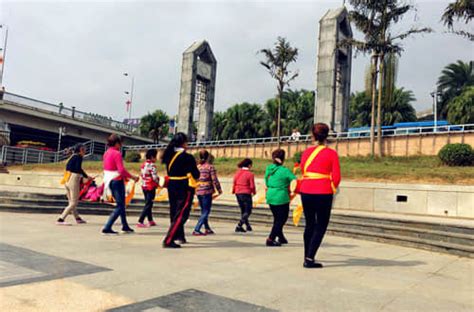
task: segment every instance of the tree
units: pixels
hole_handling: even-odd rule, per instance
[[[406,90],[403,88],[394,88],[390,101],[384,102],[383,112],[382,125],[392,125],[395,123],[401,122],[416,121],[416,112],[411,103],[416,100],[412,91]],[[351,127],[365,127],[370,125],[371,118],[370,114],[371,98],[368,92],[358,92],[352,94],[350,103],[349,112]]]
[[[393,31],[393,26],[408,12],[414,8],[411,4],[405,4],[397,0],[349,0],[350,3],[354,9],[350,13],[351,19],[359,30],[364,34],[364,40],[347,39],[342,41],[340,45],[349,45],[354,47],[359,52],[372,54],[373,77],[372,82],[372,100],[375,99],[374,88],[378,81],[377,110],[377,128],[378,156],[382,156],[382,135],[381,131],[382,121],[382,96],[384,87],[385,63],[385,56],[393,54],[401,54],[403,49],[399,41],[417,33],[431,32],[430,28],[417,28],[413,27],[406,31],[396,34]],[[381,78],[377,80],[377,72],[374,71],[378,64],[378,74]]]
[[[437,84],[438,89],[441,93],[441,100],[438,106],[437,111],[441,118],[447,118],[449,107],[451,100],[460,95],[464,91],[466,87],[474,86],[474,60],[464,64],[460,59],[456,63],[452,63],[446,66],[442,71]]]
[[[309,133],[311,128],[313,124],[314,112],[314,92],[302,89],[303,90],[296,91],[288,90],[288,93],[293,94],[290,98],[292,102],[289,102],[287,109],[287,119],[284,125],[282,130],[285,135],[290,135],[295,128],[299,129],[299,132],[305,134]]]
[[[410,104],[416,100],[412,91],[410,90],[406,90],[402,87],[403,88],[394,88],[393,93],[391,100],[384,103],[384,107],[383,122],[382,120],[383,125],[393,125],[394,123],[403,122],[415,121],[417,120],[415,108]]]
[[[474,2],[471,0],[458,0],[451,3],[446,7],[441,19],[443,21],[444,25],[448,27],[449,31],[455,34],[463,36],[469,39],[469,40],[474,41],[474,34],[466,31],[454,29],[454,21],[463,21],[467,25],[469,21],[474,18]]]
[[[274,78],[277,82],[277,89],[278,95],[277,99],[278,103],[277,126],[278,148],[280,146],[281,110],[282,95],[286,86],[289,86],[290,82],[298,76],[298,72],[293,73],[288,67],[291,63],[296,61],[299,49],[291,47],[290,43],[283,37],[278,37],[273,49],[264,49],[260,50],[260,53],[264,54],[265,60],[259,63],[266,68],[272,78]]]
[[[474,86],[469,86],[458,96],[451,100],[448,106],[448,115],[447,113],[448,121],[452,124],[469,124],[474,123]]]
[[[165,112],[161,110],[157,110],[153,113],[149,113],[141,118],[140,126],[139,128],[142,135],[149,137],[153,139],[154,143],[158,143],[160,139],[164,137],[168,134],[169,128],[169,118]]]
[[[222,134],[227,122],[226,116],[225,112],[215,112],[213,116],[211,134],[212,140],[219,140],[223,139],[223,138]]]

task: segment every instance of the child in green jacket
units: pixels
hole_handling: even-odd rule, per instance
[[[283,234],[283,228],[288,219],[289,214],[290,196],[290,192],[289,188],[292,181],[296,179],[295,175],[287,168],[283,166],[285,158],[285,151],[281,149],[276,149],[272,154],[273,163],[266,168],[265,177],[265,184],[267,189],[266,194],[266,200],[269,205],[274,217],[274,223],[270,234],[266,241],[266,245],[272,247],[280,246],[289,243]]]

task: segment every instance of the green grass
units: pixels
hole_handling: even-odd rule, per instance
[[[424,156],[422,157],[389,157],[378,159],[373,159],[369,157],[349,157],[341,158],[342,175],[344,180],[350,180],[388,182],[399,182],[457,184],[474,184],[474,167],[451,167],[443,166],[437,157],[432,157]],[[220,176],[232,176],[236,169],[236,165],[240,159],[230,158],[219,158],[215,160],[215,165]],[[15,166],[10,169],[18,170],[33,170],[53,172],[61,172],[64,168],[64,163],[59,164],[47,164],[35,165]],[[266,166],[271,163],[269,160],[261,159],[254,159],[253,171],[258,177],[262,177]],[[97,161],[85,161],[84,166],[85,170],[94,173],[98,173],[102,171],[102,163]],[[133,172],[138,173],[141,163],[127,163],[126,167]],[[284,164],[289,168],[293,168],[293,162],[290,160]],[[164,172],[164,168],[161,164],[157,163],[159,172]]]

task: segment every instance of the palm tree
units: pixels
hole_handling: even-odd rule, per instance
[[[273,49],[263,49],[259,52],[265,55],[265,61],[261,61],[260,64],[266,68],[272,78],[274,78],[277,82],[278,101],[277,128],[278,147],[280,147],[281,109],[282,95],[286,86],[289,86],[290,82],[298,76],[298,72],[293,73],[288,67],[291,63],[296,61],[299,49],[291,47],[290,43],[283,37],[278,37]]]
[[[449,103],[448,112],[448,121],[453,124],[467,124],[474,123],[474,86],[469,86],[471,87],[466,87],[464,91],[460,95],[456,97]]]
[[[460,30],[455,30],[453,25],[455,20],[459,21],[459,20],[463,21],[467,25],[469,21],[474,18],[474,2],[471,0],[457,0],[446,7],[441,19],[448,28],[450,32],[463,36],[467,38],[472,41],[474,41],[474,34],[466,31]]]
[[[474,86],[474,60],[464,64],[460,59],[456,63],[452,63],[446,66],[442,71],[437,83],[438,89],[442,93],[440,104],[438,107],[438,112],[441,118],[446,118],[448,114],[449,106],[450,101],[461,94],[466,87]]]
[[[393,125],[394,123],[403,122],[415,121],[417,120],[415,108],[410,104],[416,100],[412,91],[410,90],[406,90],[402,87],[403,88],[394,88],[392,97],[391,101],[387,101],[384,106],[383,125]]]
[[[169,118],[165,112],[161,110],[157,110],[153,113],[149,113],[141,118],[140,126],[139,128],[142,135],[149,137],[153,139],[154,143],[158,143],[160,139],[164,137],[168,134],[169,128]]]
[[[222,139],[229,139],[250,138],[261,137],[270,135],[269,126],[269,118],[267,114],[260,105],[256,104],[243,103],[241,104],[237,104],[229,108],[225,113],[225,125],[222,130]]]
[[[373,102],[371,100],[371,93],[364,91],[360,92],[352,93],[351,95],[349,107],[349,113],[350,127],[363,127],[370,126],[372,121],[371,107]]]

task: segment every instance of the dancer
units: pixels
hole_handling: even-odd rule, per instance
[[[198,168],[200,172],[199,185],[196,192],[201,209],[201,216],[192,234],[198,236],[214,234],[214,231],[209,227],[208,219],[211,211],[213,195],[216,190],[220,194],[222,194],[222,190],[217,175],[215,167],[209,162],[210,156],[209,152],[205,150],[201,150],[199,153],[199,163]],[[201,232],[201,229],[204,224],[205,232]]]
[[[65,221],[66,217],[71,213],[73,213],[77,224],[84,224],[87,222],[81,218],[77,210],[77,206],[79,201],[80,190],[80,186],[82,178],[86,178],[91,182],[92,178],[88,176],[82,167],[82,162],[86,151],[84,146],[81,144],[79,144],[74,147],[74,152],[73,156],[69,159],[66,165],[66,172],[62,181],[60,182],[65,185],[66,190],[66,194],[68,199],[68,205],[63,211],[56,223],[58,225],[72,225]]]
[[[137,227],[142,228],[156,226],[156,223],[154,222],[152,213],[153,201],[156,195],[156,190],[158,186],[159,182],[159,177],[157,173],[157,169],[155,164],[157,160],[157,149],[150,149],[145,153],[146,160],[141,167],[142,189],[144,196],[145,201],[145,205],[141,214],[138,220]],[[144,224],[145,216],[148,221],[147,225]]]
[[[266,194],[266,200],[270,207],[274,218],[273,226],[270,234],[266,241],[266,245],[271,247],[280,246],[283,244],[287,244],[288,242],[283,233],[283,228],[288,219],[290,202],[290,193],[289,188],[291,181],[296,179],[295,175],[287,168],[283,166],[285,158],[285,151],[281,149],[276,149],[272,154],[273,163],[266,168],[265,177],[265,184],[267,189]]]
[[[330,148],[326,147],[329,128],[325,123],[318,123],[313,126],[312,131],[313,136],[317,144],[305,150],[301,159],[301,166],[303,177],[299,190],[301,197],[306,223],[304,234],[305,255],[304,264],[304,268],[322,268],[322,264],[315,261],[315,256],[320,246],[328,226],[331,212],[333,197],[341,180],[339,160],[337,152]]]
[[[233,183],[232,194],[235,194],[241,211],[241,218],[235,229],[235,232],[240,232],[244,233],[248,231],[252,231],[252,228],[249,222],[249,218],[252,212],[252,196],[256,194],[256,191],[254,178],[254,174],[250,171],[252,166],[252,159],[246,158],[237,165],[239,169],[234,176]],[[246,225],[246,229],[243,228],[244,223]]]
[[[175,242],[186,243],[184,231],[184,226],[189,216],[193,198],[195,191],[191,182],[194,179],[198,179],[200,175],[194,157],[186,152],[188,137],[183,133],[180,132],[175,135],[166,148],[161,157],[162,162],[166,167],[169,179],[168,186],[168,192],[170,207],[170,227],[163,243],[163,248],[180,248],[181,246]]]
[[[111,134],[107,140],[108,149],[103,156],[104,180],[104,197],[106,197],[109,189],[110,190],[116,204],[115,210],[111,213],[109,218],[102,231],[102,234],[107,235],[115,235],[119,232],[113,231],[112,226],[120,215],[122,227],[122,233],[133,233],[134,231],[128,224],[126,216],[125,197],[125,180],[131,179],[137,182],[139,177],[132,175],[124,168],[121,150],[122,144],[122,140],[120,136],[116,134]]]

